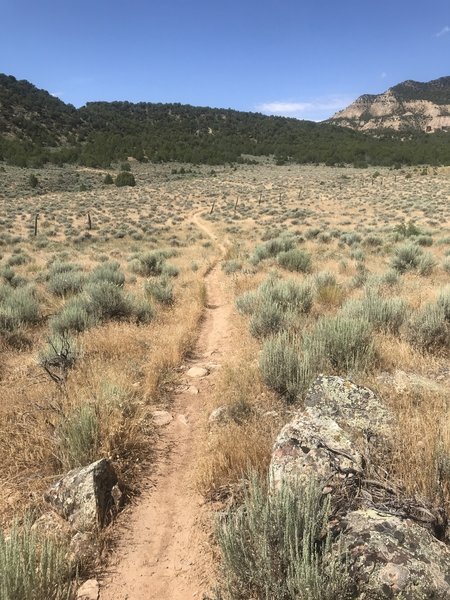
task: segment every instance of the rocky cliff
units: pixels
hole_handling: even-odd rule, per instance
[[[427,132],[450,131],[450,77],[443,77],[432,81],[424,83],[409,80],[397,85],[378,95],[362,95],[348,107],[336,113],[329,121],[333,123],[361,131],[372,131],[386,129],[392,129],[397,131],[416,130]]]

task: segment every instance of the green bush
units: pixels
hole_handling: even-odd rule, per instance
[[[436,265],[436,261],[432,255],[428,253],[424,253],[423,255],[419,257],[417,267],[418,273],[422,276],[427,276],[431,274],[433,270]]]
[[[30,520],[26,520],[22,528],[15,522],[7,536],[0,528],[0,599],[5,600],[71,600],[75,598],[76,585],[71,580],[73,566],[68,558],[69,548],[48,538],[44,538],[32,530]]]
[[[154,317],[154,310],[147,301],[146,299],[142,298],[137,298],[132,295],[129,299],[131,310],[132,315],[138,324],[139,323],[144,324],[150,322]]]
[[[290,486],[286,484],[277,493],[270,493],[265,485],[252,476],[250,485],[244,496],[243,505],[232,511],[218,523],[217,536],[222,558],[222,583],[218,597],[224,600],[342,600],[350,598],[351,582],[342,555],[339,542],[332,548],[331,537],[326,531],[331,512],[328,497],[322,494],[321,487],[313,479],[307,486],[298,484]]]
[[[266,340],[262,348],[259,361],[259,367],[263,379],[268,386],[280,394],[289,402],[293,402],[300,398],[307,390],[319,372],[323,361],[321,355],[316,353],[314,347],[307,352],[303,350],[301,341],[299,337],[286,331],[282,331]]]
[[[417,269],[420,259],[423,254],[423,250],[415,244],[408,242],[398,247],[394,250],[394,254],[391,261],[391,267],[400,273],[404,273],[411,270]]]
[[[437,305],[443,309],[444,315],[446,320],[450,322],[450,285],[441,290],[437,300]]]
[[[110,185],[114,183],[114,181],[111,175],[112,174],[108,174],[110,173],[106,174],[104,178],[103,183],[107,185]]]
[[[267,336],[280,330],[283,326],[285,322],[283,310],[276,302],[269,298],[264,298],[258,303],[258,307],[251,317],[249,324],[249,328],[252,335],[259,338]]]
[[[31,174],[28,179],[29,186],[33,189],[34,189],[39,185],[39,181],[35,174]]]
[[[279,253],[288,251],[294,248],[297,242],[293,236],[283,235],[276,238],[271,239],[264,243],[256,247],[250,261],[252,264],[256,264],[268,258],[278,255]]]
[[[278,254],[277,259],[278,263],[284,268],[290,271],[294,271],[298,272],[309,273],[311,270],[311,265],[312,263],[310,254],[303,250],[299,249],[292,249]]]
[[[428,304],[415,314],[409,321],[407,331],[407,340],[413,345],[421,350],[432,351],[438,351],[442,349],[448,349],[450,345],[450,324],[446,317],[446,307],[441,303]]]
[[[96,324],[95,316],[91,313],[88,299],[82,296],[77,296],[67,301],[60,313],[55,316],[51,319],[49,324],[52,331],[61,334],[69,332],[74,332],[79,333],[84,331],[90,327]]]
[[[95,268],[92,272],[89,278],[91,283],[108,282],[120,287],[123,287],[125,282],[125,276],[120,267],[120,264],[116,261],[103,263]]]
[[[251,315],[250,328],[252,335],[259,337],[263,337],[280,330],[290,322],[294,323],[299,316],[310,312],[313,302],[313,293],[310,285],[303,283],[298,283],[293,280],[278,280],[272,275],[255,290],[243,294],[236,299],[236,305],[239,311],[243,314]]]
[[[55,295],[63,297],[67,295],[77,293],[81,291],[85,282],[85,275],[78,271],[67,271],[65,272],[61,272],[51,275],[47,284],[49,291]]]
[[[124,293],[120,286],[108,281],[100,281],[93,283],[89,283],[86,287],[88,302],[87,308],[89,313],[99,320],[115,319],[132,316],[132,307],[128,297]]]
[[[258,290],[261,299],[270,300],[278,305],[284,312],[291,311],[308,314],[313,304],[313,295],[311,285],[304,283],[299,283],[291,279],[285,280],[278,280],[273,277],[269,277],[266,281],[262,283]]]
[[[119,187],[129,186],[134,187],[136,184],[135,178],[133,174],[129,172],[125,171],[122,171],[116,176],[115,183],[116,186]]]
[[[58,450],[58,458],[63,469],[69,470],[73,468],[84,466],[94,461],[98,458],[99,438],[99,417],[94,406],[87,404],[82,404],[63,416],[61,421],[55,431],[55,436],[57,440]]]
[[[156,276],[161,275],[166,266],[165,261],[167,256],[165,252],[161,251],[151,251],[137,257],[136,262],[133,262],[133,271],[145,277]]]
[[[40,318],[40,312],[39,305],[34,288],[28,286],[24,287],[14,288],[4,285],[0,292],[1,299],[0,306],[0,332],[13,332],[20,327],[24,325],[32,325],[38,322]]]
[[[356,318],[348,317],[343,314],[339,314],[335,316],[326,316],[319,319],[312,331],[305,335],[303,342],[303,349],[319,356],[323,356],[334,370],[341,374],[354,370],[363,371],[368,368],[375,357],[372,335],[372,327],[367,318]]]
[[[170,280],[167,276],[161,276],[158,278],[149,280],[145,283],[144,288],[146,293],[156,300],[156,301],[169,306],[174,303],[174,289],[173,285]]]
[[[384,298],[374,291],[367,290],[366,295],[361,299],[347,301],[343,308],[343,314],[352,318],[367,319],[372,326],[377,330],[398,333],[401,326],[406,318],[407,308],[406,304],[401,298]]]
[[[222,270],[228,275],[235,273],[241,270],[242,270],[242,264],[239,260],[231,259],[233,260],[224,261],[222,264]]]
[[[398,234],[403,237],[408,237],[406,238],[418,236],[422,233],[420,229],[415,225],[414,221],[410,220],[407,224],[403,221],[394,228],[394,232]]]

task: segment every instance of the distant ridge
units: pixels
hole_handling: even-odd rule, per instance
[[[423,134],[423,129],[410,127],[407,134],[384,127],[381,134],[378,129],[355,131],[355,119],[344,118],[318,123],[291,118],[219,108],[202,107],[172,103],[90,102],[78,109],[25,81],[20,81],[10,75],[0,74],[0,162],[23,167],[40,167],[48,162],[58,165],[74,163],[91,167],[106,167],[131,157],[143,162],[176,162],[213,165],[247,163],[264,156],[279,165],[298,163],[337,165],[353,164],[358,167],[373,165],[398,166],[404,164],[450,164],[450,135],[443,126],[436,134]],[[417,88],[415,82],[406,82],[397,87],[395,101],[407,104],[409,96],[430,94],[429,89]],[[433,89],[434,106],[445,112],[449,78],[437,81]],[[364,96],[364,101],[368,108],[376,101],[377,96]],[[360,111],[357,121],[363,123]]]
[[[420,131],[430,133],[440,131],[450,131],[450,77],[446,76],[425,83],[409,80],[392,87],[382,94],[374,95],[363,95],[346,108],[335,114],[328,122],[360,131],[371,132],[388,129],[398,131]]]

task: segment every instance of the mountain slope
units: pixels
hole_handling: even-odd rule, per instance
[[[212,165],[248,161],[251,156],[274,157],[278,165],[292,162],[301,163],[352,164],[356,166],[414,164],[450,164],[449,134],[441,132],[431,135],[421,133],[399,134],[395,132],[375,136],[338,126],[333,122],[319,123],[219,108],[200,107],[178,104],[114,102],[92,102],[78,109],[63,102],[31,84],[6,75],[0,75],[0,159],[14,165],[39,167],[48,161],[55,164],[76,163],[92,167],[107,167],[131,156],[141,161],[163,162],[176,161],[187,163]],[[445,100],[445,93],[437,86],[434,94]],[[411,90],[405,88],[402,93],[405,97]]]
[[[20,81],[12,76],[0,74],[0,134],[11,139],[18,139],[35,143],[40,143],[50,146],[55,146],[65,142],[68,136],[75,131],[79,124],[79,117],[76,109],[72,106],[65,103],[43,90],[37,88],[27,81]]]
[[[450,77],[444,77],[425,83],[409,80],[397,85],[378,95],[362,95],[348,107],[335,114],[328,122],[361,131],[374,132],[378,130],[389,129],[397,131],[409,131],[413,130],[425,132],[450,131]]]

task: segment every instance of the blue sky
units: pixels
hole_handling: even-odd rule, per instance
[[[0,0],[0,71],[28,81],[77,106],[96,100],[118,100],[185,103],[263,112],[316,120],[328,117],[363,93],[378,93],[405,79],[424,81],[450,74],[450,0],[379,0],[368,2],[364,0],[257,0],[173,0],[169,2],[136,0]]]

